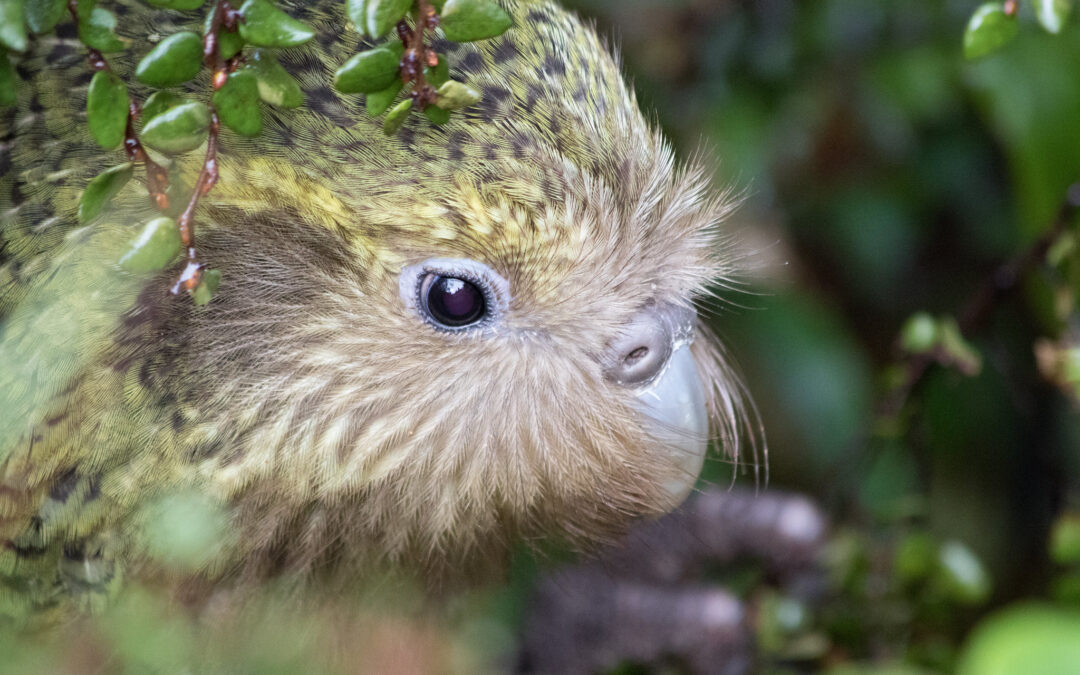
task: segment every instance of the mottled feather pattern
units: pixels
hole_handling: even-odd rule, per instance
[[[604,379],[598,357],[635,312],[650,301],[689,305],[737,270],[718,228],[732,203],[711,191],[700,170],[677,167],[669,148],[646,122],[611,56],[592,30],[552,3],[506,0],[516,25],[501,38],[470,44],[436,43],[451,59],[451,75],[482,90],[483,99],[439,128],[415,113],[396,136],[386,137],[363,109],[363,97],[340,95],[331,86],[333,69],[366,44],[346,23],[340,1],[278,4],[318,31],[310,45],[280,52],[281,63],[300,81],[307,102],[300,111],[264,110],[264,134],[252,140],[223,132],[220,182],[198,211],[196,234],[200,256],[225,274],[220,295],[204,309],[166,293],[175,271],[149,278],[122,274],[110,261],[152,212],[140,177],[92,225],[78,227],[74,216],[80,191],[94,174],[123,157],[91,147],[83,110],[89,74],[82,48],[66,28],[39,39],[18,67],[22,82],[18,108],[0,115],[0,357],[0,402],[12,411],[0,428],[0,588],[27,607],[47,608],[73,597],[93,606],[61,563],[69,559],[94,560],[102,580],[119,578],[113,563],[138,571],[143,557],[132,536],[136,511],[151,495],[194,484],[229,506],[234,529],[228,549],[204,573],[210,578],[257,579],[283,571],[348,575],[388,560],[408,563],[435,584],[498,561],[514,538],[555,534],[583,546],[615,536],[632,520],[664,509],[661,486],[672,470],[634,412],[631,394]],[[471,258],[505,276],[513,292],[501,332],[482,336],[435,331],[401,303],[397,278],[403,266],[434,257]],[[728,452],[735,454],[743,415],[740,392],[713,339],[703,336],[693,350],[708,378],[714,431]],[[197,25],[202,17],[118,2],[121,34],[157,38]],[[172,167],[176,182],[191,185],[202,157],[193,151]],[[108,59],[126,81],[146,45]],[[29,577],[44,591],[22,594]],[[188,90],[206,90],[205,72]]]

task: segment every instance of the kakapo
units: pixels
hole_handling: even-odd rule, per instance
[[[75,214],[86,183],[118,157],[95,146],[86,130],[87,51],[70,30],[37,37],[15,62],[20,78],[17,104],[0,113],[0,614],[14,617],[88,604],[150,565],[139,513],[162,495],[193,490],[222,506],[229,535],[196,572],[213,584],[234,584],[289,572],[310,577],[359,574],[368,565],[403,565],[436,582],[498,561],[517,540],[556,537],[582,547],[616,536],[636,519],[666,512],[680,503],[696,481],[709,441],[733,455],[746,422],[742,390],[694,305],[738,273],[740,257],[722,228],[733,199],[710,186],[701,166],[681,164],[641,112],[609,49],[583,21],[549,1],[500,0],[514,26],[494,40],[436,46],[452,57],[452,74],[480,92],[482,98],[440,126],[415,113],[394,136],[364,111],[364,97],[339,93],[331,86],[333,69],[367,44],[347,23],[343,2],[288,0],[278,6],[316,29],[316,38],[279,56],[304,91],[305,105],[295,110],[264,109],[262,133],[252,139],[222,131],[219,183],[199,206],[199,252],[224,278],[218,295],[204,307],[168,293],[177,271],[132,275],[115,263],[140,226],[156,215],[139,173],[94,221],[80,225]],[[119,1],[117,31],[134,38],[199,28],[199,16]],[[124,53],[108,55],[114,72],[126,77],[149,47],[136,42]],[[190,187],[202,159],[191,153],[172,168]]]

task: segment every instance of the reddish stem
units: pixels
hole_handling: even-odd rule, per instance
[[[217,155],[221,121],[211,103],[209,109],[211,118],[204,161],[188,204],[177,220],[177,224],[182,243],[185,248],[187,262],[180,276],[171,289],[173,295],[185,290],[190,292],[198,286],[205,265],[198,260],[194,232],[194,218],[200,199],[208,195],[216,184],[219,177]],[[215,5],[209,28],[204,36],[203,53],[205,63],[212,72],[212,90],[217,91],[225,84],[229,72],[233,72],[241,61],[238,55],[223,64],[220,59],[218,38],[221,30],[234,30],[239,19],[238,13],[232,10],[227,0],[221,0]]]
[[[403,83],[413,83],[411,96],[415,105],[423,108],[435,101],[436,93],[433,87],[427,82],[423,71],[425,66],[434,67],[438,64],[438,55],[424,44],[424,33],[426,28],[434,28],[439,22],[434,8],[428,0],[417,0],[417,19],[415,28],[410,28],[403,18],[397,25],[397,33],[405,48],[400,63],[400,72]]]

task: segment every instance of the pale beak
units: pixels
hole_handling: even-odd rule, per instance
[[[608,347],[605,357],[605,371],[608,379],[634,391],[639,411],[643,414],[649,433],[665,446],[672,464],[672,471],[664,486],[669,497],[669,507],[674,508],[684,500],[694,485],[702,467],[708,443],[708,419],[704,387],[690,349],[694,334],[695,313],[691,309],[672,305],[650,304],[642,309],[627,325],[621,335]]]

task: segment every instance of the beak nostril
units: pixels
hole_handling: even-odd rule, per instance
[[[640,346],[630,352],[624,359],[624,366],[631,367],[649,355],[649,349],[645,346]]]
[[[621,385],[633,387],[645,386],[663,371],[672,355],[674,349],[692,330],[693,313],[688,310],[670,305],[650,304],[638,312],[623,328],[620,335],[608,345],[604,357],[605,374],[609,380]]]

